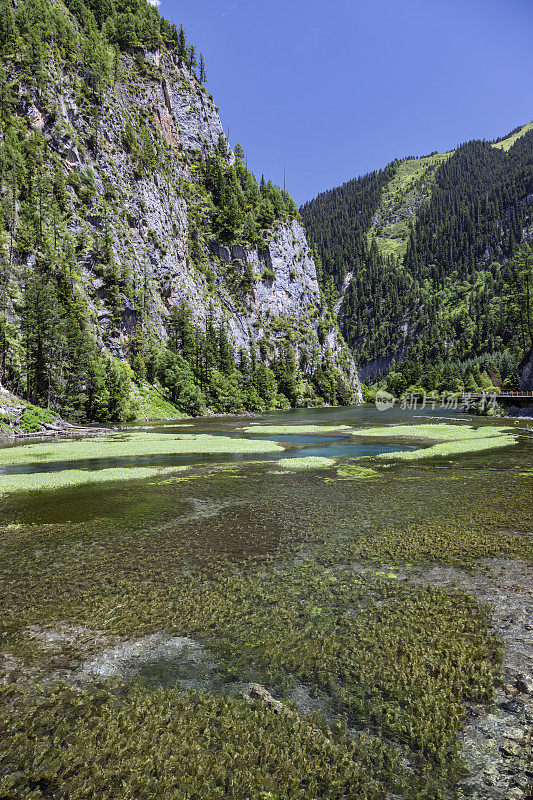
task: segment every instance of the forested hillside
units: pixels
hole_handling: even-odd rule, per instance
[[[369,381],[392,369],[395,389],[420,384],[429,389],[502,383],[512,387],[518,383],[518,365],[532,346],[530,293],[533,285],[533,255],[528,242],[532,228],[533,174],[533,125],[523,126],[497,142],[471,141],[450,152],[392,162],[385,170],[371,174],[324,193],[301,208],[302,217],[322,263],[324,286],[332,305],[336,304],[342,331],[358,356],[362,375]]]
[[[264,178],[259,181],[245,166],[243,149],[237,146],[233,152],[225,138],[214,101],[203,85],[207,79],[204,59],[186,39],[184,30],[169,23],[146,0],[132,0],[120,7],[111,0],[18,0],[0,0],[0,294],[0,380],[7,390],[73,420],[101,420],[130,418],[156,410],[170,404],[190,414],[212,409],[226,412],[355,400],[361,394],[354,365],[320,293],[314,262],[292,198]]]

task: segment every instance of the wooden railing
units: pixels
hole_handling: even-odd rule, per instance
[[[462,396],[463,398],[474,399],[480,399],[484,397],[492,399],[507,398],[515,398],[519,399],[526,398],[533,398],[533,391],[529,392],[519,391],[504,391],[500,390],[493,392],[464,392]]]
[[[525,391],[520,392],[500,391],[497,396],[500,397],[515,397],[520,398],[533,397],[533,392],[523,392]]]

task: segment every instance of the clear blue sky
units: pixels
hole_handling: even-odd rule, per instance
[[[184,24],[188,37],[205,56],[208,79],[207,87],[213,94],[232,145],[239,141],[248,153],[248,167],[282,185],[285,163],[288,189],[299,204],[326,189],[385,164],[396,157],[445,150],[471,138],[495,138],[533,118],[533,0],[268,0],[162,0],[159,11],[173,22]]]

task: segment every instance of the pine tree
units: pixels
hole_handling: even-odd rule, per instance
[[[5,54],[11,51],[14,43],[15,35],[15,24],[13,10],[13,5],[11,0],[0,0],[0,53]]]
[[[37,268],[28,274],[24,289],[24,303],[21,316],[21,324],[24,346],[24,366],[26,390],[26,397],[34,403],[49,407],[51,396],[51,382],[54,371],[55,361],[58,351],[57,345],[60,332],[57,298],[56,292],[50,277]]]
[[[233,348],[228,338],[223,320],[221,320],[219,324],[218,339],[219,361],[219,368],[221,372],[229,375],[235,370],[235,357]]]
[[[196,351],[194,328],[192,322],[192,315],[189,307],[185,300],[182,300],[179,305],[172,307],[171,313],[168,325],[169,335],[169,346],[172,351],[176,353],[180,353],[187,363],[192,367],[194,363]]]
[[[187,50],[187,59],[189,68],[194,71],[198,64],[196,54],[196,50],[193,44],[190,44]]]
[[[183,25],[180,25],[178,36],[178,44],[177,49],[178,55],[180,60],[185,60],[187,57],[187,50],[186,37]]]
[[[200,54],[199,69],[199,79],[200,83],[205,84],[207,81],[207,77],[204,58],[203,54]]]
[[[206,384],[209,382],[211,370],[217,368],[219,364],[219,357],[218,336],[214,321],[214,313],[211,304],[207,314],[205,325],[204,350],[203,355],[204,366],[203,377]]]

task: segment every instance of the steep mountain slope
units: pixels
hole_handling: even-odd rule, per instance
[[[353,215],[345,196],[354,182],[324,193],[300,209],[307,229],[321,259],[326,284],[332,278],[339,296],[336,307],[343,334],[358,354],[362,378],[370,380],[387,371],[393,362],[414,361],[429,368],[437,365],[436,376],[425,375],[426,384],[440,382],[445,363],[458,378],[473,367],[490,370],[496,378],[517,381],[516,368],[531,343],[523,296],[527,295],[529,273],[510,259],[529,238],[532,226],[531,203],[533,196],[533,126],[530,122],[495,143],[472,141],[442,155],[435,154],[393,162],[384,170],[357,180],[367,188],[380,181],[380,194],[371,189],[358,194],[358,204],[366,213]],[[329,245],[331,233],[336,237],[335,251]]]
[[[132,416],[130,381],[159,381],[181,409],[197,412],[209,407],[225,411],[326,402],[349,402],[361,396],[355,366],[322,299],[313,258],[293,200],[270,182],[258,181],[245,167],[240,146],[233,152],[226,141],[215,104],[196,74],[195,48],[145,0],[132,1],[123,13],[97,2],[36,0],[2,1],[0,40],[4,67],[0,73],[1,136],[0,161],[2,288],[0,378],[10,389],[73,418],[103,419]],[[201,58],[199,77],[204,79],[205,67]]]
[[[370,243],[374,237],[381,255],[385,257],[390,255],[401,256],[405,254],[409,235],[410,223],[415,217],[420,206],[429,200],[438,168],[452,153],[447,153],[443,155],[433,154],[419,158],[409,158],[395,164],[394,176],[383,188],[379,208],[373,216],[368,234]]]

